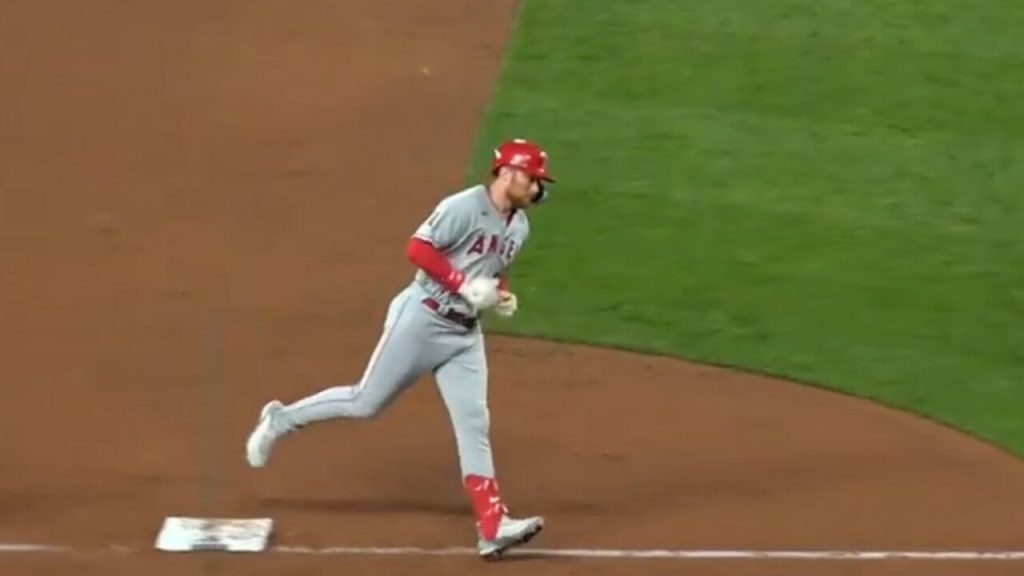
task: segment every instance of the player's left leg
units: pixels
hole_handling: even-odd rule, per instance
[[[275,400],[266,404],[255,427],[246,442],[246,456],[251,466],[260,467],[265,466],[275,443],[281,438],[314,423],[337,419],[363,419],[375,417],[421,376],[428,374],[437,362],[434,355],[437,351],[431,342],[433,314],[422,305],[412,289],[406,289],[391,300],[385,320],[382,333],[359,382],[348,385],[328,387],[287,405]]]
[[[464,488],[476,515],[479,538],[478,548],[481,556],[488,558],[499,557],[507,548],[527,542],[543,528],[544,518],[513,519],[508,516],[508,509],[501,497],[494,467],[490,438],[490,417],[487,398],[488,370],[482,333],[477,332],[474,342],[436,369],[434,373],[438,388],[448,411],[455,435]]]

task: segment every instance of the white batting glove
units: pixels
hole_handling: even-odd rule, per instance
[[[508,318],[514,315],[518,308],[517,298],[515,294],[507,291],[499,291],[500,300],[495,306],[495,311],[500,317]]]
[[[496,278],[475,278],[466,281],[460,286],[458,292],[472,307],[478,311],[494,307],[498,303],[500,298],[497,288],[499,280]]]

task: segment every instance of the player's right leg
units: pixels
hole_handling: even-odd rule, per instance
[[[501,496],[496,477],[490,437],[490,416],[488,406],[488,369],[482,331],[464,337],[472,343],[464,347],[435,370],[435,377],[440,394],[448,411],[455,435],[457,450],[464,487],[476,516],[479,535],[478,548],[480,556],[490,559],[500,557],[507,549],[526,543],[544,528],[544,517],[537,516],[519,519],[510,517]]]
[[[427,335],[429,314],[411,291],[407,289],[395,297],[390,305],[381,336],[358,383],[351,385],[330,387],[287,405],[275,399],[264,406],[257,424],[247,442],[246,451],[250,466],[260,467],[265,465],[276,440],[296,430],[312,423],[335,419],[361,419],[374,417],[419,377],[430,370],[434,362],[430,356]]]

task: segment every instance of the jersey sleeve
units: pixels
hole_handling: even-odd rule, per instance
[[[521,215],[516,221],[514,225],[513,243],[513,252],[509,261],[499,275],[499,289],[505,291],[509,291],[511,286],[510,277],[510,271],[515,257],[519,255],[526,243],[530,232],[529,222],[525,215]]]
[[[471,227],[471,212],[459,203],[447,199],[437,205],[429,217],[423,221],[413,234],[414,238],[429,242],[435,247],[442,250],[456,243],[468,233]]]
[[[526,245],[530,234],[530,224],[526,215],[521,212],[515,223],[513,236],[515,240],[516,245],[512,260],[514,260],[521,252]]]

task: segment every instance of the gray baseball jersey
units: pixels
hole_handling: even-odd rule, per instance
[[[293,430],[313,423],[340,418],[349,419],[373,417],[422,375],[433,374],[453,425],[462,475],[475,474],[490,478],[495,475],[489,435],[489,412],[487,404],[488,372],[482,331],[479,325],[470,329],[445,319],[424,304],[424,299],[431,297],[443,307],[450,307],[467,314],[471,307],[459,296],[451,293],[419,269],[412,282],[391,300],[383,326],[383,332],[360,380],[350,385],[330,387],[286,406],[282,414]],[[529,222],[523,211],[517,211],[509,218],[503,217],[491,201],[486,186],[472,187],[445,197],[415,231],[414,236],[430,242],[469,278],[498,276],[514,259],[526,242],[529,232]]]
[[[443,199],[414,233],[415,237],[430,242],[447,256],[454,267],[462,271],[467,279],[479,277],[498,277],[512,262],[524,245],[529,235],[529,224],[526,214],[519,209],[509,218],[503,217],[491,201],[486,186],[478,185],[453,194]],[[463,313],[471,313],[471,308],[460,296],[451,293],[421,270],[417,270],[414,281],[426,290],[428,294],[440,303]]]

